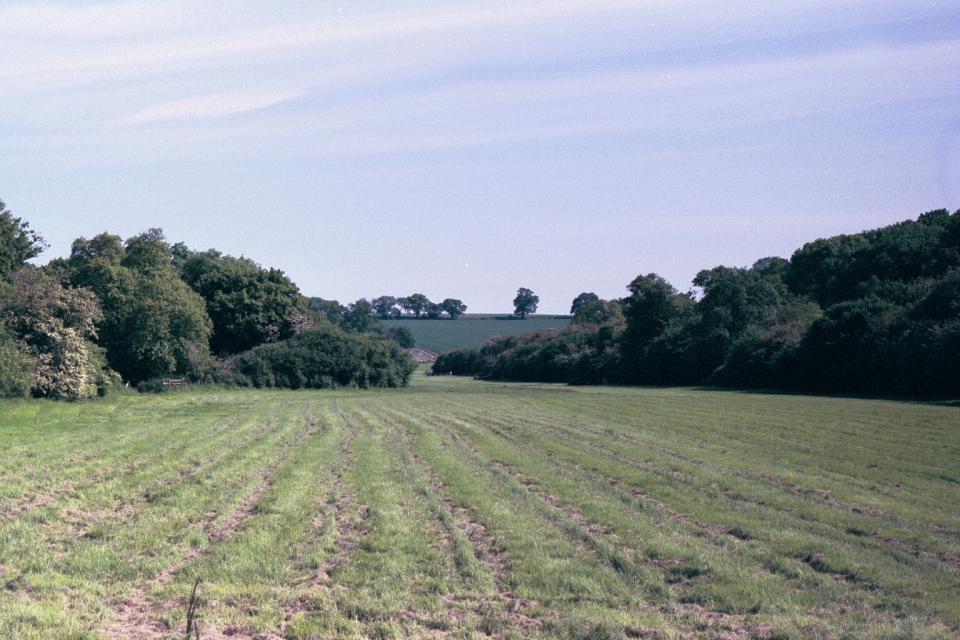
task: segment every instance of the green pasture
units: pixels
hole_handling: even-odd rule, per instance
[[[502,316],[468,315],[455,320],[439,319],[415,319],[405,318],[385,320],[380,321],[384,328],[397,327],[406,327],[411,331],[418,347],[441,353],[457,349],[482,347],[490,337],[500,335],[519,335],[547,329],[561,328],[569,324],[569,318],[549,316],[530,316],[523,320]]]
[[[886,401],[669,389],[573,388],[553,385],[503,384],[418,375],[409,389],[376,391],[184,391],[155,396],[119,395],[92,402],[0,401],[0,638],[184,638],[190,607],[195,637],[206,638],[788,638],[956,638],[960,632],[960,408]]]

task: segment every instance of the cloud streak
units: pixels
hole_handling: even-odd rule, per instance
[[[716,1],[687,6],[700,19],[679,21],[676,2],[612,0],[563,2],[527,0],[466,7],[448,3],[394,12],[334,11],[276,18],[269,9],[258,14],[249,6],[228,21],[230,3],[156,5],[137,1],[72,7],[46,4],[0,8],[0,35],[12,39],[0,75],[6,90],[0,98],[0,115],[20,131],[13,148],[45,139],[73,140],[94,154],[137,143],[122,130],[145,125],[162,128],[166,137],[150,145],[151,152],[177,154],[197,138],[266,150],[263,143],[275,143],[279,152],[356,155],[418,151],[677,127],[732,126],[953,95],[951,79],[960,68],[960,39],[950,39],[893,46],[871,41],[828,50],[788,50],[714,60],[688,47],[692,35],[711,32],[706,41],[745,31],[756,21],[754,1],[730,9]],[[776,6],[771,31],[789,32],[795,20],[828,20]],[[683,47],[684,61],[672,60],[656,47]],[[877,14],[894,11],[895,2],[872,3]],[[42,97],[42,110],[22,108]],[[834,4],[816,0],[825,12]]]
[[[376,49],[381,41],[414,36],[423,43],[437,34],[461,33],[560,18],[565,22],[575,21],[582,15],[627,10],[637,5],[627,0],[600,0],[564,3],[529,1],[465,9],[458,6],[411,11],[348,15],[336,12],[323,19],[243,28],[221,28],[211,35],[203,23],[173,19],[181,16],[176,11],[161,12],[151,4],[130,3],[71,9],[43,5],[35,8],[17,7],[0,10],[0,35],[39,39],[26,49],[28,55],[12,56],[0,71],[0,78],[32,77],[35,82],[38,75],[59,76],[86,73],[116,73],[208,62],[224,58],[244,58],[301,49],[321,48],[347,44]],[[39,44],[39,40],[53,36],[82,36],[81,47],[62,52],[59,47]],[[127,35],[128,41],[119,46],[111,38]],[[180,34],[178,28],[193,27],[187,35]],[[166,37],[148,37],[155,32],[166,33]]]
[[[532,284],[559,311],[581,287],[608,286],[615,295],[632,272],[658,270],[681,284],[706,263],[745,264],[823,233],[850,230],[949,202],[937,196],[957,181],[954,135],[960,71],[960,9],[946,0],[907,4],[899,0],[810,0],[802,3],[706,0],[487,0],[468,4],[450,0],[275,3],[271,0],[57,0],[0,2],[0,181],[1,195],[40,228],[61,254],[75,236],[109,229],[126,234],[162,223],[172,237],[289,267],[305,291],[346,300],[388,290],[422,290],[451,274],[438,268],[456,250],[470,255],[471,280],[449,284],[477,309],[500,309],[522,273],[539,273],[554,291]],[[410,234],[429,238],[413,261],[392,259],[409,251]],[[528,237],[544,240],[536,252],[526,250]],[[264,209],[279,224],[263,225]]]
[[[259,139],[290,140],[288,148],[307,153],[361,155],[444,149],[590,135],[609,135],[647,130],[670,130],[682,122],[687,130],[791,120],[811,115],[863,110],[883,105],[936,98],[948,91],[955,68],[941,64],[941,60],[960,59],[960,40],[895,48],[868,48],[810,56],[793,56],[740,63],[693,65],[574,74],[532,79],[470,81],[428,89],[402,91],[389,96],[376,94],[334,101],[306,92],[202,96],[149,108],[122,121],[127,124],[242,113],[300,98],[304,106],[279,118],[259,116],[246,123],[236,123],[220,132],[189,132],[188,137],[206,136],[258,145]],[[872,74],[878,68],[885,69],[881,83]]]
[[[162,2],[137,1],[103,3],[81,6],[45,3],[37,4],[8,4],[0,7],[0,37],[8,40],[12,38],[30,38],[39,44],[45,40],[64,39],[72,41],[93,41],[111,38],[136,36],[188,27],[196,24],[197,13],[190,10],[190,4],[173,0]]]
[[[212,118],[228,116],[255,111],[288,102],[302,96],[303,92],[236,92],[202,95],[155,105],[120,119],[119,123],[125,125],[136,125],[164,121],[193,118]]]

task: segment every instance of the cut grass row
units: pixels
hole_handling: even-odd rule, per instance
[[[186,392],[157,397],[124,396],[86,404],[0,402],[0,636],[26,638],[183,637],[188,594],[199,578],[198,621],[204,638],[433,637],[861,637],[953,638],[960,630],[960,462],[960,415],[955,408],[889,402],[742,394],[670,389],[574,389],[545,385],[507,385],[418,377],[411,389],[373,392]]]

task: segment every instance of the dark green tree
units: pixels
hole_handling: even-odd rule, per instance
[[[347,334],[334,329],[321,331],[307,330],[288,340],[259,346],[234,358],[236,374],[247,383],[257,387],[306,388],[358,387],[365,388],[406,386],[415,367],[414,362],[399,345],[378,335]]]
[[[458,299],[446,298],[440,304],[442,311],[446,313],[450,319],[455,319],[464,314],[468,306]]]
[[[623,308],[627,323],[624,339],[635,346],[638,351],[663,331],[669,321],[676,316],[689,298],[681,294],[665,279],[653,272],[644,276],[639,276],[629,283],[628,288],[630,295],[622,300]]]
[[[703,380],[722,365],[732,345],[750,325],[766,319],[781,305],[789,300],[790,296],[771,258],[759,263],[760,268],[743,269],[720,266],[699,272],[693,281],[694,285],[701,288],[702,298],[696,306],[696,316],[688,327],[684,337],[688,340],[685,366],[689,381]]]
[[[247,350],[259,344],[288,338],[304,328],[308,304],[296,285],[279,269],[268,269],[247,258],[227,256],[213,250],[183,254],[182,249],[175,248],[180,255],[179,272],[184,281],[203,298],[213,326],[213,333],[210,340],[211,348],[216,354],[232,354]]]
[[[893,382],[900,375],[891,356],[893,350],[892,331],[903,318],[903,308],[877,297],[843,301],[829,307],[819,319],[813,323],[802,339],[798,355],[799,374],[804,387],[820,391],[847,391],[877,393],[896,386]]]
[[[380,319],[387,319],[399,316],[400,312],[398,306],[398,302],[396,297],[384,295],[376,298],[371,301],[372,306],[375,312]]]
[[[407,297],[401,299],[401,303],[404,308],[414,314],[415,318],[420,318],[422,314],[426,311],[431,302],[423,293],[415,293]]]
[[[0,280],[4,280],[26,263],[30,259],[39,255],[48,246],[43,238],[29,227],[29,223],[12,215],[2,200],[0,200]]]
[[[716,370],[712,382],[723,385],[753,388],[799,388],[803,386],[799,377],[797,356],[800,343],[811,327],[822,315],[822,309],[814,302],[794,302],[776,308],[768,317],[757,323],[750,325],[732,344],[720,369]]]
[[[0,319],[0,397],[26,397],[30,393],[34,368],[34,363],[28,352],[28,347],[21,341],[13,336]]]
[[[308,299],[308,310],[320,316],[335,326],[340,326],[344,315],[347,309],[336,300],[328,300],[317,297],[312,297]]]
[[[367,299],[362,298],[349,305],[342,318],[340,325],[343,330],[352,333],[364,333],[379,331],[379,324],[377,317],[371,304]]]
[[[513,301],[514,309],[514,315],[524,320],[527,315],[536,312],[539,301],[539,298],[531,289],[520,287]]]
[[[50,264],[50,272],[70,284],[89,288],[97,295],[104,316],[98,327],[98,343],[105,348],[110,366],[132,383],[155,377],[174,374],[201,375],[201,370],[209,367],[209,338],[212,328],[204,300],[185,283],[174,269],[171,251],[159,230],[151,230],[121,243],[119,237],[104,233],[90,240],[81,238],[74,242],[70,258]]]
[[[789,261],[774,257],[760,259],[749,268],[716,267],[699,272],[694,282],[700,295],[681,294],[656,273],[640,276],[629,284],[630,295],[620,301],[626,322],[575,323],[595,316],[585,312],[600,303],[599,297],[585,292],[573,302],[574,324],[564,330],[495,339],[481,349],[450,352],[438,360],[435,371],[451,371],[488,378],[586,383],[606,381],[665,384],[723,384],[732,386],[951,397],[960,395],[960,318],[960,213],[936,210],[907,221],[866,232],[818,240],[802,246]]]
[[[645,351],[655,338],[661,335],[672,321],[680,321],[686,317],[694,305],[689,296],[678,293],[676,289],[662,277],[654,273],[636,277],[628,286],[629,295],[621,301],[626,322],[626,326],[620,345],[620,349],[626,377],[634,381],[647,380],[644,365]]]
[[[592,292],[581,292],[572,302],[570,313],[572,315],[576,315],[579,310],[585,306],[595,304],[601,301],[598,295]]]
[[[590,292],[583,292],[573,300],[570,312],[573,317],[571,322],[575,324],[602,324],[612,319],[615,315],[620,314],[619,305],[602,300],[597,294]]]
[[[411,348],[415,346],[415,340],[413,335],[409,328],[400,326],[402,327],[389,327],[384,330],[384,334],[387,339],[395,341],[403,348]]]

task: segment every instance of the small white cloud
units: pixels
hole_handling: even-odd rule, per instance
[[[257,110],[284,103],[302,96],[303,92],[291,92],[236,92],[209,94],[155,105],[120,119],[119,123],[125,125],[135,125],[170,120],[193,118],[213,118],[233,115]]]

